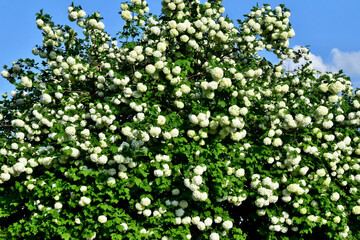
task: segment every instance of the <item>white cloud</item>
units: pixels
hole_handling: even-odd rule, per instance
[[[360,51],[356,52],[343,52],[336,48],[335,48],[331,50],[332,60],[332,64],[338,69],[343,69],[345,73],[354,76],[360,76]]]
[[[337,70],[332,65],[324,63],[324,62],[321,56],[317,56],[311,53],[310,54],[310,61],[312,61],[312,64],[314,68],[315,69],[322,72],[332,71]],[[301,58],[298,63],[294,63],[292,60],[288,59],[284,61],[283,66],[287,71],[291,71],[298,68],[302,65],[305,65],[307,61],[303,58]],[[300,49],[302,47],[300,46],[295,46],[293,49],[296,51]]]
[[[328,72],[326,71],[335,72],[342,70],[347,75],[351,77],[360,77],[360,52],[343,52],[336,48],[331,50],[331,58],[329,62],[324,62],[321,56],[313,55],[315,54],[310,53],[310,59],[314,68],[315,69],[322,72]],[[289,60],[284,61],[283,67],[287,70],[293,70],[308,62],[303,58],[296,64]],[[293,50],[298,50],[301,46],[295,46]]]
[[[321,56],[313,55],[315,54],[310,53],[310,59],[314,68],[315,69],[322,72],[338,72],[339,70],[343,70],[344,74],[350,77],[355,87],[360,87],[360,51],[356,52],[343,52],[337,48],[331,49],[331,56],[329,61],[325,62]],[[286,70],[290,71],[296,69],[302,65],[306,64],[306,60],[302,58],[299,62],[295,64],[294,62],[287,60],[284,61],[283,66]],[[301,46],[295,46],[293,50],[298,50]]]

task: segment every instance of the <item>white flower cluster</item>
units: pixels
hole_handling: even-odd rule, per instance
[[[203,183],[203,179],[201,175],[207,170],[206,166],[202,166],[198,165],[193,170],[193,176],[191,179],[187,178],[184,179],[184,185],[192,191],[192,197],[194,201],[206,201],[208,198],[208,194],[205,192],[203,192],[199,191],[199,190]]]
[[[289,227],[287,227],[290,226],[294,223],[293,222],[287,212],[282,212],[282,213],[279,217],[273,216],[270,219],[271,223],[273,223],[269,226],[269,230],[272,231],[286,233],[288,232]],[[287,226],[285,225],[289,225]]]
[[[278,200],[278,196],[274,195],[274,191],[279,188],[279,183],[275,182],[273,182],[271,178],[267,177],[260,181],[260,177],[258,174],[254,174],[251,179],[252,179],[252,181],[250,185],[253,189],[257,189],[258,194],[262,197],[257,198],[255,202],[255,205],[260,208],[268,206],[272,203],[276,203]]]
[[[209,120],[211,114],[209,110],[208,112],[204,113],[199,113],[198,115],[192,114],[189,115],[189,118],[192,124],[193,124],[200,125],[198,126],[205,128],[203,127],[208,127],[210,123]]]
[[[127,36],[135,36],[132,41],[121,45],[105,32],[99,12],[88,16],[80,7],[68,7],[68,17],[84,30],[85,40],[81,41],[74,29],[56,26],[46,16],[39,16],[35,24],[44,32],[43,46],[33,49],[33,54],[42,57],[47,70],[43,73],[31,74],[27,69],[35,66],[30,60],[20,61],[0,73],[5,79],[19,81],[18,90],[11,92],[11,99],[0,101],[0,106],[6,109],[0,113],[0,136],[7,141],[0,141],[0,156],[3,160],[0,175],[0,184],[13,184],[13,178],[22,179],[25,191],[35,197],[47,188],[58,191],[61,187],[36,178],[42,170],[63,176],[79,193],[69,192],[69,199],[59,193],[53,196],[53,202],[45,207],[43,199],[36,201],[36,211],[68,211],[73,201],[88,211],[94,211],[101,228],[109,225],[111,213],[97,211],[98,199],[114,191],[123,191],[124,200],[131,203],[124,213],[123,231],[130,230],[151,239],[154,233],[162,235],[162,239],[174,239],[179,236],[163,236],[159,229],[170,224],[194,225],[203,235],[198,238],[221,239],[236,227],[228,206],[239,206],[247,200],[256,206],[258,216],[269,215],[267,229],[279,235],[323,225],[329,221],[343,227],[346,221],[350,227],[349,215],[360,215],[358,196],[360,141],[356,130],[360,125],[360,90],[353,94],[351,82],[340,74],[321,73],[313,69],[310,63],[293,72],[288,72],[279,64],[274,66],[257,54],[265,48],[282,60],[307,58],[311,55],[307,48],[289,49],[289,40],[295,33],[289,23],[290,12],[282,6],[273,9],[269,6],[253,8],[238,28],[222,15],[225,10],[219,1],[211,1],[199,6],[200,1],[164,0],[161,20],[152,17],[147,19],[145,14],[149,11],[145,0],[132,0],[121,5],[121,18],[126,21]],[[100,231],[94,232],[89,225],[86,239],[105,238]],[[293,221],[300,214],[313,225],[293,225]],[[346,226],[335,233],[344,238],[353,233]],[[185,226],[181,235],[191,239],[192,228]],[[90,183],[94,176],[98,188],[106,189],[95,193]],[[132,211],[141,215],[137,222],[132,221]],[[83,218],[77,216],[72,220],[76,224],[82,224]],[[112,201],[103,201],[101,208],[112,205]],[[43,219],[45,214],[35,214],[34,219]],[[215,208],[214,201],[226,203]],[[337,190],[346,187],[346,192]],[[158,198],[156,193],[167,198]],[[281,204],[273,207],[279,200]]]
[[[75,20],[84,18],[86,15],[85,11],[81,10],[77,11],[72,7],[69,7],[68,10],[69,16],[68,16],[70,21],[75,21]],[[38,21],[40,20],[39,18]]]
[[[87,197],[83,196],[82,196],[79,201],[79,205],[83,207],[90,204],[91,203],[91,199]]]
[[[21,78],[21,83],[24,87],[31,88],[33,84],[32,80],[30,79],[26,76],[25,76]]]
[[[132,20],[132,15],[130,11],[126,10],[121,12],[121,16],[123,20],[128,21]]]

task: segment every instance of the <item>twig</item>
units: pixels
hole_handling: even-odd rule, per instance
[[[197,73],[199,74],[192,75],[186,78],[188,78],[188,79],[199,76],[204,75],[203,73]]]
[[[73,91],[69,90],[65,92],[73,93],[77,93],[83,95],[89,96],[90,94],[86,92],[80,91]]]
[[[234,48],[233,50],[228,52],[221,56],[221,58],[225,56],[229,55],[240,50],[240,48]]]

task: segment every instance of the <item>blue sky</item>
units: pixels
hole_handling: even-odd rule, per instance
[[[272,0],[265,1],[223,0],[223,4],[226,9],[226,13],[234,20],[243,18],[243,15],[249,13],[251,9],[256,3],[260,5],[267,3],[274,7],[282,3],[291,10],[290,22],[295,30],[296,35],[290,42],[291,47],[299,45],[310,45],[314,65],[321,70],[334,70],[343,69],[345,73],[351,77],[355,87],[360,87],[360,19],[357,14],[360,7],[360,0],[339,1],[333,0],[304,0],[300,1]],[[52,16],[55,23],[76,27],[75,23],[70,23],[67,18],[67,8],[73,1],[65,0],[60,1],[38,0],[29,1],[25,0],[0,0],[0,7],[2,13],[0,17],[0,27],[2,34],[0,41],[0,67],[6,64],[10,66],[12,62],[20,58],[32,58],[31,50],[37,44],[41,44],[41,32],[36,28],[35,19],[35,14],[41,9]],[[114,36],[116,32],[121,29],[123,22],[119,14],[121,1],[109,0],[104,1],[86,0],[74,0],[75,5],[81,5],[87,14],[98,11],[104,17],[105,29]],[[148,0],[151,13],[160,14],[161,0]],[[15,88],[0,76],[0,95]]]

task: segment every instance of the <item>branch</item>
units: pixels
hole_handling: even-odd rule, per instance
[[[240,48],[234,48],[233,50],[228,52],[221,56],[221,58],[225,56],[229,55],[240,50]]]
[[[67,90],[66,92],[71,93],[77,93],[83,95],[89,96],[90,94],[88,92],[78,91]]]
[[[188,78],[187,76],[188,79],[199,76],[204,75],[204,73],[197,73],[197,74],[189,76]]]
[[[86,96],[82,98],[82,100],[81,98],[79,102],[82,103],[82,101],[88,98],[90,96]],[[84,105],[83,110],[85,107]]]

